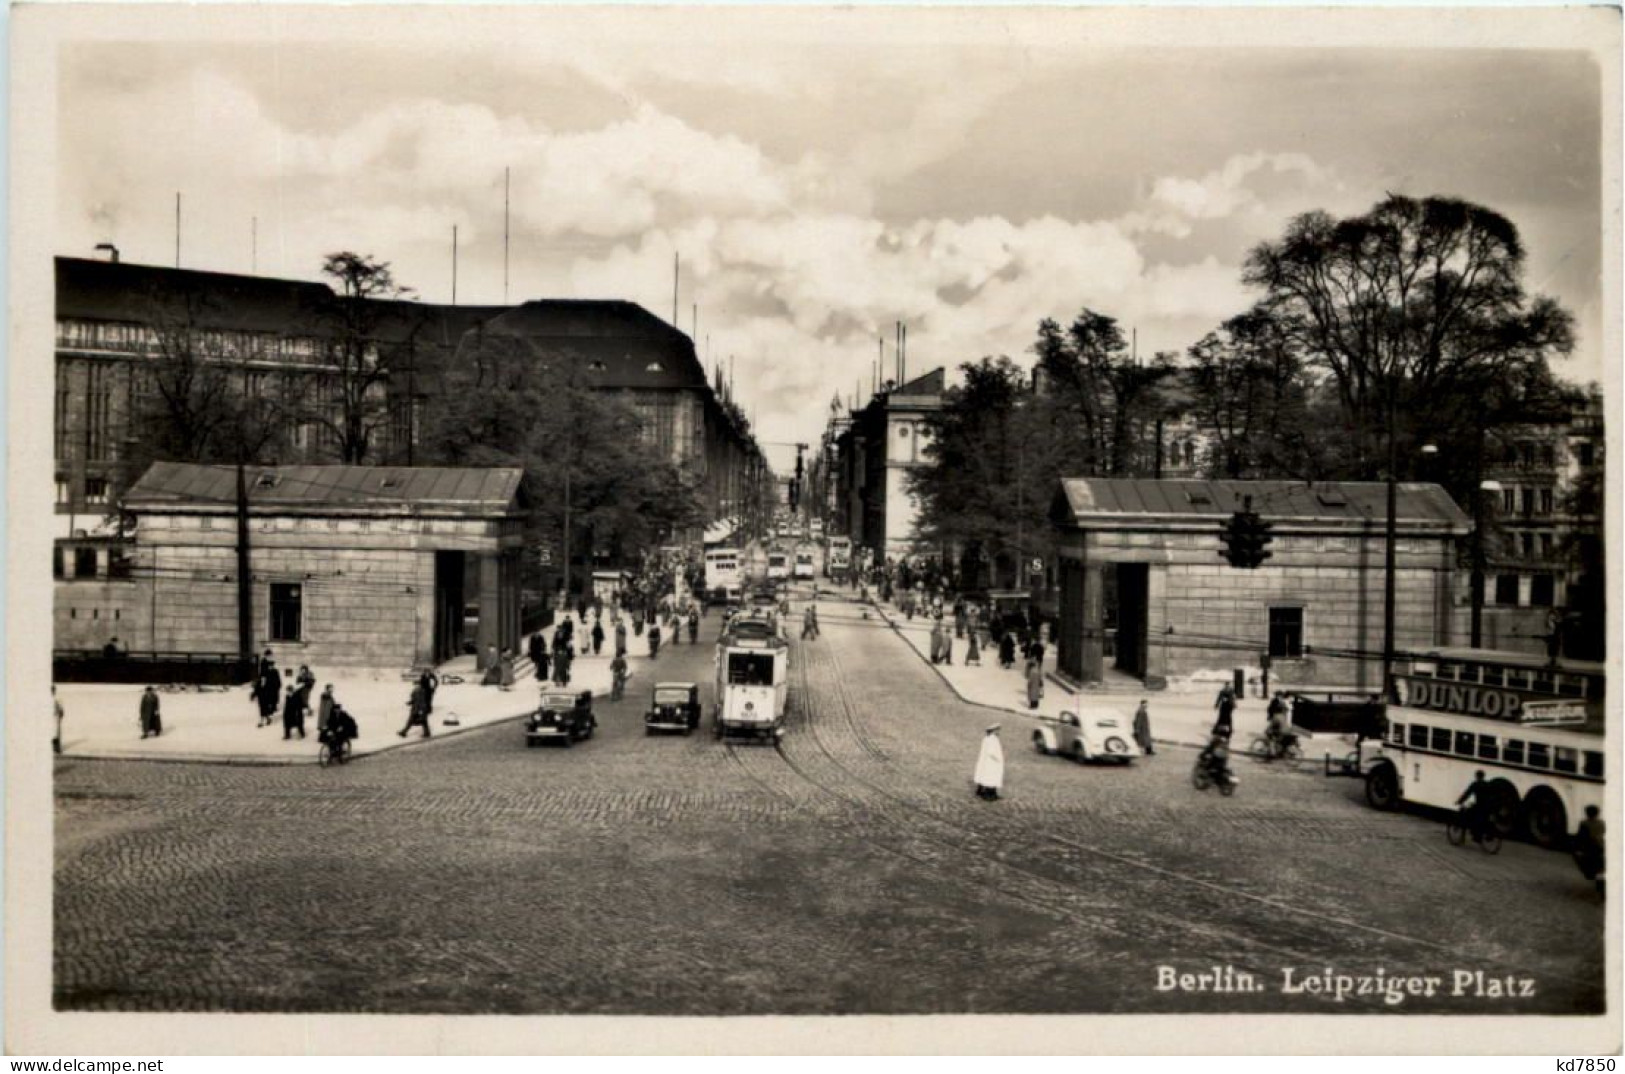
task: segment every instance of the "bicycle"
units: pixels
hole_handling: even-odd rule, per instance
[[[1459,814],[1446,825],[1447,840],[1454,846],[1463,846],[1470,834],[1486,854],[1498,854],[1502,846],[1502,839],[1494,830],[1492,826],[1484,825],[1481,831],[1475,834],[1465,817]]]
[[[321,743],[318,753],[318,763],[320,767],[327,767],[331,765],[342,765],[348,762],[351,756],[351,741],[348,737],[339,740],[336,746],[327,741]]]
[[[1303,752],[1296,735],[1291,735],[1275,738],[1265,735],[1259,735],[1252,740],[1249,747],[1249,755],[1257,762],[1265,763],[1275,760],[1283,760],[1294,766],[1303,759]]]

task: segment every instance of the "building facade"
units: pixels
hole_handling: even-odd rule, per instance
[[[286,664],[399,668],[439,662],[475,648],[483,662],[490,647],[517,649],[520,638],[520,567],[522,518],[517,499],[521,470],[321,466],[245,467],[252,639],[255,651],[271,646]],[[244,594],[238,570],[238,504],[235,467],[156,463],[132,486],[124,499],[135,523],[128,576],[93,583],[105,590],[120,587],[116,599],[92,592],[74,578],[57,584],[57,648],[97,649],[114,635],[130,653],[221,655],[238,652],[240,601]],[[99,617],[104,633],[90,637],[79,613],[97,596],[122,616]]]
[[[930,415],[942,408],[946,386],[944,369],[938,368],[899,386],[889,386],[874,395],[865,407],[851,414],[849,421],[834,432],[835,519],[857,547],[868,548],[878,562],[895,561],[920,550],[917,542],[918,502],[908,487],[908,474],[927,461]]]
[[[1275,682],[1380,689],[1384,619],[1386,487],[1383,483],[1097,479],[1063,479],[1051,512],[1060,533],[1060,609],[1057,636],[1059,670],[1079,683],[1100,683],[1109,666],[1159,689],[1172,678],[1239,667],[1259,668],[1266,658]],[[1464,644],[1463,578],[1457,568],[1456,541],[1470,531],[1470,522],[1438,485],[1404,484],[1398,487],[1395,643],[1400,650]],[[1221,557],[1221,526],[1250,499],[1253,509],[1273,526],[1272,557],[1258,569],[1235,569]]]
[[[632,303],[617,301],[536,301],[509,307],[447,306],[398,300],[365,300],[358,318],[326,284],[63,257],[56,259],[55,443],[58,539],[91,542],[107,535],[101,523],[144,464],[132,418],[157,388],[151,374],[157,363],[179,350],[207,365],[229,369],[232,394],[282,400],[297,398],[305,420],[292,425],[273,455],[288,464],[340,461],[333,429],[340,413],[341,371],[335,352],[345,332],[364,331],[366,361],[388,372],[367,387],[368,463],[414,465],[423,409],[434,404],[448,363],[480,332],[492,331],[522,338],[541,362],[575,354],[592,366],[591,386],[621,397],[640,414],[640,437],[691,476],[713,518],[737,511],[752,460],[761,456],[747,429],[707,378],[686,335]]]

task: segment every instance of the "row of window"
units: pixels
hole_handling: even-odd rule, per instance
[[[1488,734],[1415,724],[1394,723],[1390,735],[1392,742],[1435,753],[1444,753],[1471,760],[1495,762],[1512,766],[1601,779],[1604,773],[1603,754],[1599,751],[1586,750]]]
[[[1530,691],[1551,696],[1583,697],[1592,696],[1601,697],[1604,679],[1601,675],[1554,671],[1548,668],[1531,669],[1493,664],[1460,663],[1441,661],[1431,667],[1415,666],[1411,673],[1419,677],[1437,679],[1441,681],[1485,685]]]
[[[1555,506],[1555,491],[1553,487],[1524,487],[1508,485],[1502,488],[1502,509],[1505,514],[1520,514],[1524,516],[1545,515],[1553,514]]]
[[[1528,607],[1554,607],[1557,603],[1556,580],[1554,575],[1542,573],[1530,575]],[[1495,579],[1494,603],[1500,606],[1515,607],[1520,606],[1520,574],[1500,574]]]
[[[71,550],[75,579],[91,579],[103,577],[99,565],[101,561],[95,546],[73,546]],[[132,573],[132,563],[127,554],[113,549],[107,557],[106,579],[128,579]],[[53,577],[59,579],[66,577],[65,570],[69,551],[61,544],[53,547]]]

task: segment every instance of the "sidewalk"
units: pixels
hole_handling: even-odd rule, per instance
[[[1217,690],[1182,693],[1163,691],[1126,691],[1111,682],[1102,690],[1072,691],[1055,678],[1055,645],[1046,646],[1044,694],[1036,711],[1028,707],[1022,659],[1009,671],[998,666],[997,645],[982,650],[980,666],[964,666],[967,639],[951,638],[953,664],[932,665],[944,682],[965,702],[1038,722],[1040,718],[1057,718],[1062,711],[1107,710],[1129,721],[1142,698],[1148,702],[1154,741],[1159,744],[1205,747],[1216,716],[1214,702]],[[931,619],[917,615],[911,622],[897,607],[872,601],[882,618],[929,664]],[[1264,729],[1266,700],[1247,697],[1237,704],[1234,715],[1234,739],[1243,746]],[[1341,757],[1349,747],[1339,738],[1328,736],[1318,739],[1302,738],[1306,758],[1317,759],[1325,752]]]
[[[307,739],[283,740],[280,709],[270,726],[258,727],[258,712],[247,684],[223,690],[159,692],[163,733],[155,738],[140,738],[138,715],[142,685],[59,683],[56,696],[64,707],[63,754],[70,757],[252,764],[315,764],[318,750],[314,710],[324,688],[332,683],[335,696],[356,719],[361,734],[352,744],[353,755],[360,756],[409,746],[523,716],[535,707],[539,686],[528,658],[521,657],[512,689],[482,686],[471,655],[440,665],[438,672],[463,677],[463,683],[442,683],[435,693],[428,740],[415,728],[404,740],[396,734],[406,724],[408,702],[416,678],[402,678],[406,670],[340,669],[327,676],[316,667],[317,682],[305,723]],[[573,661],[570,690],[609,694],[614,640],[612,631],[601,655],[577,655]],[[648,661],[644,639],[628,636],[628,661],[634,681]],[[285,679],[298,669],[282,668]],[[551,648],[551,629],[543,632]]]

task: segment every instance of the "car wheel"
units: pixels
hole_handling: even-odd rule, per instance
[[[1071,756],[1074,762],[1081,763],[1086,760],[1086,752],[1081,742],[1074,742],[1071,751]]]
[[[1037,753],[1041,755],[1048,755],[1050,751],[1046,745],[1043,735],[1039,732],[1034,732],[1032,736],[1032,743]]]

